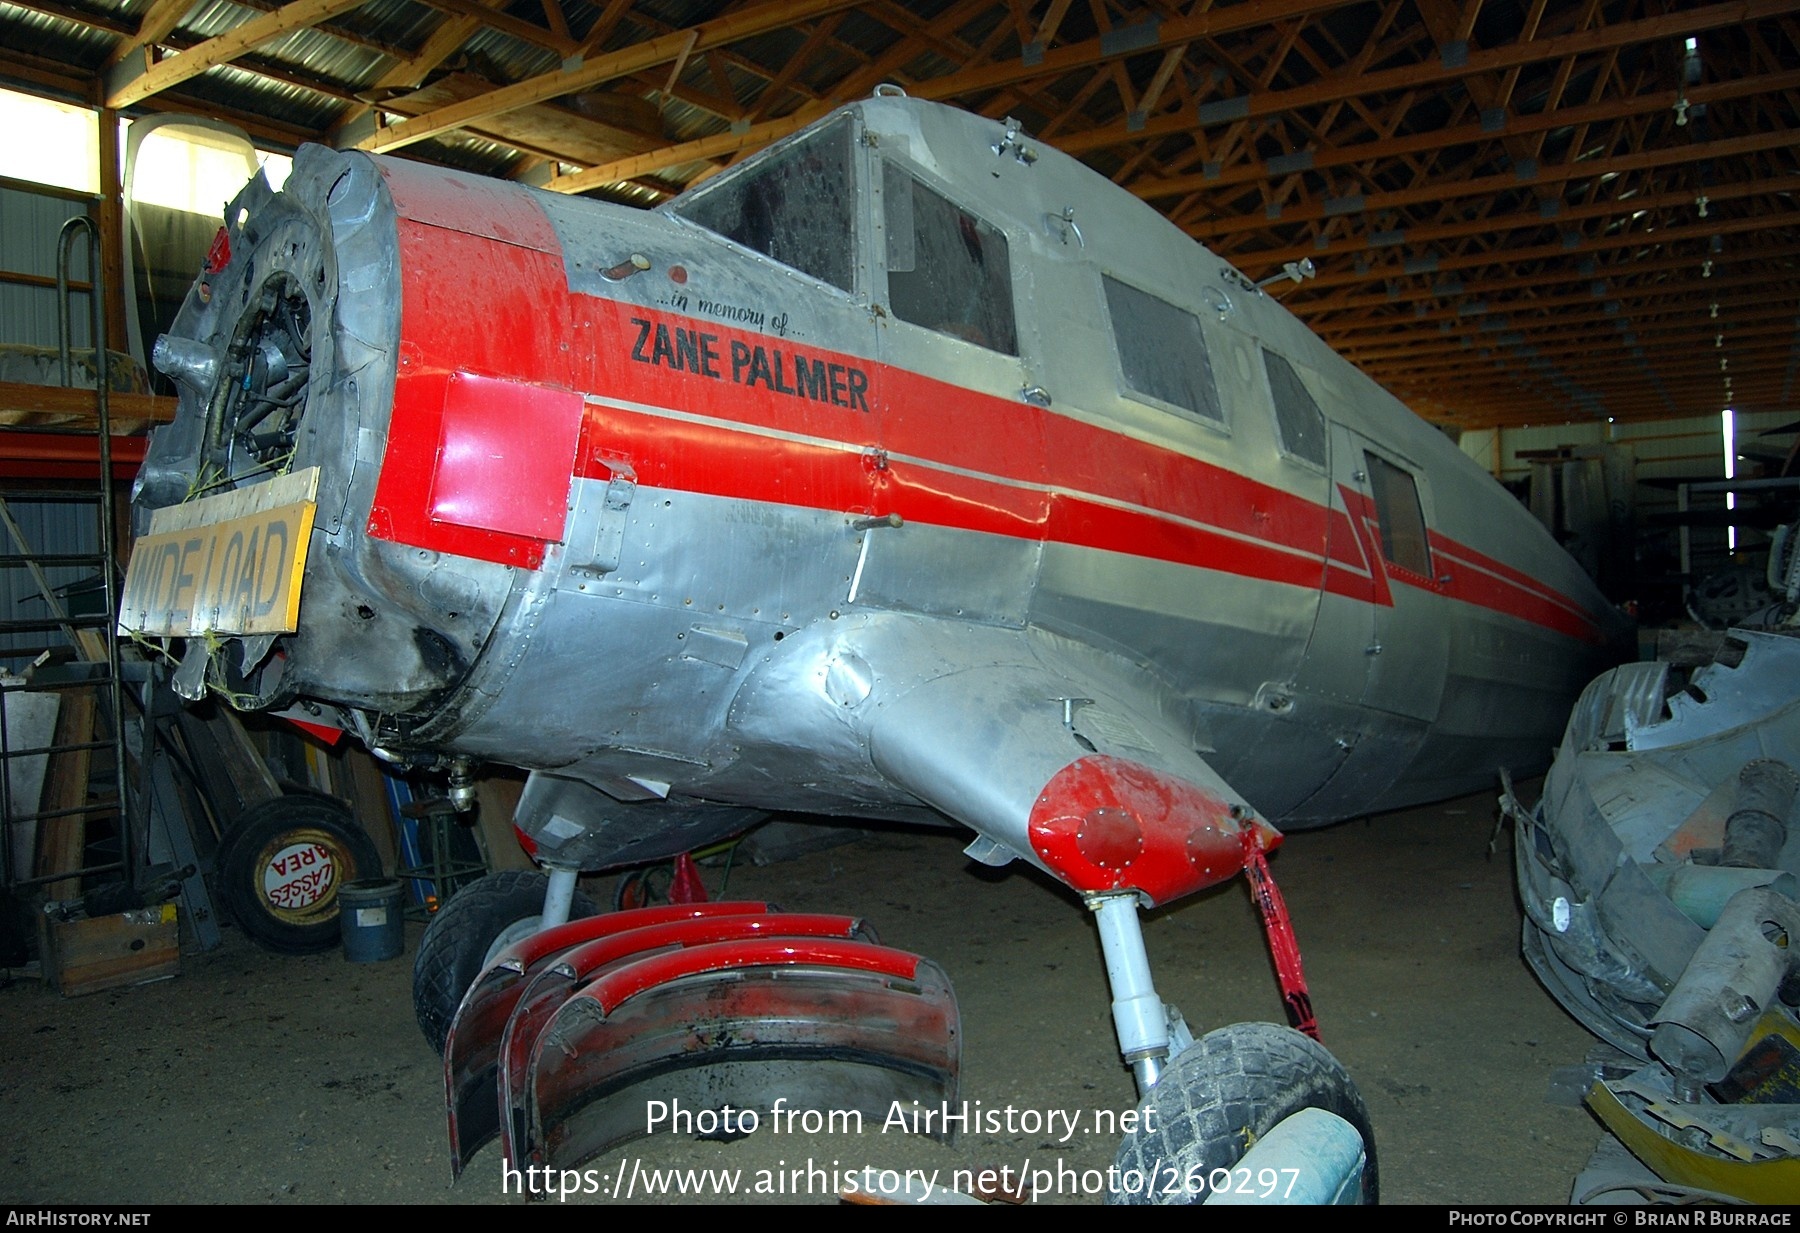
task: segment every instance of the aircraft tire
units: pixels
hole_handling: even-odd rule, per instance
[[[328,951],[340,944],[338,891],[350,882],[382,876],[382,861],[372,841],[345,804],[327,797],[303,793],[279,796],[247,808],[225,836],[217,857],[220,896],[246,934],[265,948],[282,954],[307,954]]]
[[[1347,1120],[1361,1136],[1366,1157],[1361,1203],[1377,1203],[1378,1183],[1375,1143],[1366,1106],[1342,1065],[1316,1041],[1290,1028],[1266,1023],[1239,1023],[1211,1031],[1178,1056],[1139,1107],[1139,1126],[1125,1137],[1116,1156],[1110,1204],[1198,1204],[1207,1198],[1207,1182],[1215,1170],[1231,1168],[1256,1140],[1288,1116],[1307,1108],[1322,1108]]]
[[[413,969],[413,995],[416,1019],[427,1041],[441,1054],[462,997],[496,951],[496,943],[525,937],[538,929],[549,877],[537,871],[504,871],[490,874],[457,891],[432,918],[421,941]],[[596,907],[579,889],[571,899],[570,920],[596,915]]]

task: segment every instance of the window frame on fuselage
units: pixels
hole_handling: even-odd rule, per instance
[[[1100,269],[1101,296],[1109,329],[1119,394],[1136,402],[1172,413],[1220,432],[1230,432],[1230,422],[1213,363],[1213,349],[1199,315],[1110,271]],[[1182,392],[1166,384],[1159,389],[1144,388],[1158,382],[1139,378],[1154,370],[1158,352],[1198,358],[1199,387],[1192,385],[1193,366],[1184,366],[1184,374],[1198,401],[1210,405],[1211,412],[1164,395]],[[1122,327],[1120,317],[1133,310],[1162,316],[1161,322],[1148,322],[1149,329],[1135,331]],[[1116,300],[1113,290],[1116,286],[1122,293]]]

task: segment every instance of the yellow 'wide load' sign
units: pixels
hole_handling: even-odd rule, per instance
[[[148,534],[136,540],[120,605],[120,632],[170,637],[290,632],[296,629],[303,571],[315,510],[319,469],[315,467],[258,484],[155,511]]]

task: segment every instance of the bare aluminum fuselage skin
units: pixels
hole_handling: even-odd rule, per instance
[[[1576,691],[1604,661],[1619,626],[1595,588],[1525,510],[1447,440],[1334,354],[1276,302],[1137,200],[1070,159],[966,112],[884,96],[845,109],[854,133],[851,285],[832,287],[666,209],[645,213],[409,164],[308,148],[280,197],[251,188],[227,217],[233,254],[175,325],[228,368],[276,319],[254,307],[269,279],[309,304],[311,380],[291,464],[322,468],[298,632],[247,648],[228,640],[212,672],[264,705],[301,704],[391,750],[429,750],[537,768],[524,823],[544,856],[566,841],[582,863],[662,854],[641,846],[581,846],[592,833],[667,832],[665,801],[899,818],[947,817],[977,830],[991,860],[1033,854],[1048,784],[1090,754],[1292,828],[1490,785],[1497,768],[1544,764]],[[882,171],[894,165],[1006,235],[1017,355],[905,321],[889,300]],[[1199,320],[1224,416],[1218,424],[1130,392],[1116,348],[1102,276],[1156,296]],[[142,507],[180,501],[209,459],[208,419],[220,404],[211,368],[195,364],[176,425],[159,433],[139,486]],[[1411,475],[1429,536],[1429,572],[1400,568],[1385,554],[1369,473],[1382,463]],[[1283,450],[1263,351],[1288,361],[1329,423],[1324,466]],[[757,172],[755,159],[700,190]]]

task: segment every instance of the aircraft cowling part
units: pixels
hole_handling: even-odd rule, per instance
[[[1691,1082],[1716,1083],[1723,1079],[1748,1044],[1762,1009],[1773,1004],[1778,990],[1792,969],[1789,940],[1800,935],[1800,904],[1770,887],[1752,887],[1738,892],[1727,905],[1651,1023],[1650,1052],[1657,1059]]]
[[[1228,880],[1243,869],[1247,850],[1271,851],[1283,838],[1270,824],[1217,794],[1123,758],[1095,754],[1070,763],[1044,784],[1028,824],[1033,849],[1052,871],[1075,889],[1094,894],[1134,888],[1159,904]]]
[[[530,1142],[520,1111],[529,1097],[531,1071],[538,1058],[539,1038],[565,1004],[603,974],[673,947],[713,945],[759,938],[838,938],[875,942],[873,932],[864,922],[849,917],[770,914],[763,916],[740,916],[718,922],[717,928],[652,926],[650,931],[628,930],[568,952],[562,962],[554,964],[528,986],[508,1020],[500,1048],[497,1101],[503,1121],[501,1129],[503,1148],[510,1160],[525,1154],[514,1146]],[[631,917],[633,911],[614,914]],[[506,1110],[515,1111],[508,1120]]]
[[[494,958],[466,991],[452,1022],[443,1052],[453,1173],[459,1175],[467,1159],[499,1131],[499,1092],[497,1070],[505,1030],[521,999],[541,975],[590,942],[629,935],[640,939],[643,930],[719,917],[763,919],[769,905],[749,901],[666,906],[588,917],[540,931],[513,944]]]
[[[569,1168],[630,1139],[661,1131],[693,1134],[693,1126],[654,1120],[658,1111],[734,1111],[740,1130],[750,1115],[767,1116],[783,1098],[790,1107],[859,1111],[864,1119],[884,1119],[895,1102],[935,1105],[958,1100],[961,1037],[959,1014],[949,979],[937,965],[922,957],[862,941],[819,936],[726,941],[655,953],[614,965],[560,1004],[535,1039],[523,1089],[512,1094],[501,1136],[508,1169]]]
[[[454,280],[455,293],[422,304],[407,247],[430,252],[444,234],[489,257],[483,272],[520,248],[498,237],[483,240],[412,217],[431,209],[429,188],[447,177],[308,145],[278,194],[259,176],[229,204],[209,263],[156,352],[155,364],[178,385],[179,412],[151,441],[132,501],[140,542],[154,545],[152,519],[186,506],[170,526],[204,568],[157,569],[165,554],[147,550],[131,575],[139,585],[120,613],[121,628],[168,641],[184,665],[173,687],[190,700],[213,688],[239,709],[280,709],[299,696],[323,698],[409,724],[441,707],[483,652],[513,586],[511,564],[384,539],[370,530],[370,505],[389,440],[428,438],[425,448],[485,460],[495,451],[394,419],[396,388],[449,383],[468,396],[470,381],[448,382],[441,354],[423,355],[419,340],[442,318],[528,323],[489,331],[510,337],[539,327],[534,317],[480,296],[467,276]],[[455,358],[485,372],[507,372],[464,349]],[[273,581],[304,561],[304,573],[278,589]],[[540,498],[563,510],[563,492]],[[434,372],[413,381],[423,359]],[[502,423],[531,423],[515,413]]]

